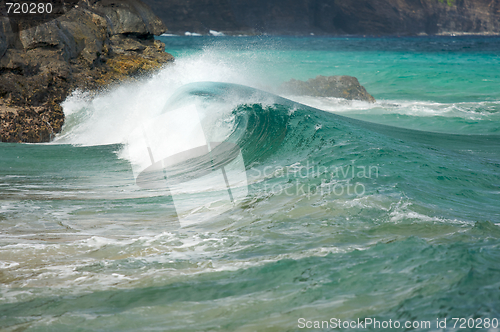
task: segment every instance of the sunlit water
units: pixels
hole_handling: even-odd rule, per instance
[[[453,330],[453,318],[500,319],[500,76],[500,38],[399,38],[373,39],[351,38],[163,37],[167,50],[176,56],[176,63],[139,82],[123,84],[93,96],[79,90],[65,101],[66,125],[52,144],[0,144],[0,328],[10,331],[302,331],[300,321],[362,320],[432,322],[432,326],[414,330],[437,330],[436,319],[448,321],[447,330]],[[166,105],[196,103],[207,139],[239,145],[249,193],[229,206],[204,191],[182,195],[182,200],[199,206],[186,213],[200,222],[186,226],[180,223],[171,193],[165,189],[145,189],[136,185],[133,168],[136,159],[129,135],[142,124],[162,117]],[[292,78],[304,80],[320,75],[354,75],[376,99],[377,103],[279,94],[279,85]],[[165,144],[184,150],[185,141],[169,138]],[[180,138],[184,129],[171,128],[168,133]]]

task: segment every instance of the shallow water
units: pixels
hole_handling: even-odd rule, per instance
[[[395,38],[162,37],[177,63],[140,82],[125,84],[94,96],[78,91],[63,106],[67,119],[63,131],[52,144],[0,144],[0,278],[1,284],[0,325],[4,330],[53,331],[168,331],[282,331],[305,330],[300,322],[342,320],[418,322],[414,330],[441,330],[435,325],[447,318],[447,330],[453,330],[454,318],[474,318],[474,324],[490,319],[488,331],[498,331],[500,300],[500,89],[499,59],[500,38]],[[135,185],[136,172],[143,169],[130,134],[142,125],[147,130],[178,105],[195,105],[206,141],[233,143],[240,147],[241,159],[236,159],[233,171],[244,170],[246,194],[229,203],[208,191],[189,192],[183,187],[145,189]],[[374,104],[330,98],[276,95],[278,85],[292,78],[305,80],[320,75],[353,75],[378,100]],[[149,146],[166,141],[171,148],[185,149],[186,128],[168,128],[164,137],[148,131]],[[181,215],[178,202],[193,206]],[[352,330],[388,330],[377,326],[357,328]],[[182,224],[183,215],[199,223]]]

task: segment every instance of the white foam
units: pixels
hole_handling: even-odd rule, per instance
[[[213,36],[225,36],[225,34],[224,33],[213,30],[209,30],[209,33]]]
[[[347,100],[342,98],[284,95],[284,97],[302,104],[330,112],[335,113],[339,113],[347,115],[352,114],[371,114],[375,115],[390,114],[396,114],[423,117],[432,117],[436,116],[445,117],[459,117],[472,120],[480,120],[488,117],[495,113],[493,111],[500,108],[500,101],[494,101],[446,103],[441,103],[430,101],[400,100],[379,100],[373,103],[355,100]]]
[[[81,145],[97,145],[121,143],[125,141],[128,135],[136,128],[137,124],[155,117],[160,114],[169,97],[180,87],[186,84],[205,81],[234,83],[257,87],[262,79],[256,71],[260,66],[253,58],[239,58],[235,59],[222,49],[207,49],[200,53],[177,59],[174,64],[166,65],[160,72],[136,82],[125,83],[93,96],[78,90],[67,98],[62,105],[66,118],[62,133],[58,135],[54,141],[55,144],[65,143]]]

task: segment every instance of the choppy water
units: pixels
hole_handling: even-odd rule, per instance
[[[498,331],[500,316],[500,87],[500,38],[397,38],[375,39],[349,38],[171,37],[162,39],[177,59],[175,64],[140,82],[125,84],[93,96],[78,91],[63,104],[67,120],[62,132],[53,144],[0,144],[0,327],[8,331],[293,331],[334,318],[349,321],[411,322],[417,330],[443,331],[435,325],[447,318],[447,330],[475,330],[480,321],[483,330]],[[165,146],[181,152],[192,135],[182,127],[163,125],[162,118],[178,105],[195,105],[207,141],[235,143],[242,153],[233,168],[246,182],[235,185],[247,189],[231,203],[206,190],[188,191],[182,184],[177,187],[146,189],[136,186],[137,169],[142,170],[132,134],[138,128],[146,128],[150,146]],[[276,95],[278,85],[290,79],[306,79],[321,75],[354,75],[378,101],[374,104],[330,98]],[[179,202],[193,206],[182,214],[199,223],[184,224],[178,215]],[[356,327],[350,330],[400,330],[373,326]],[[165,137],[152,134],[151,128],[167,128]],[[454,318],[465,318],[469,325],[455,324]],[[331,330],[334,326],[323,326],[315,330]]]

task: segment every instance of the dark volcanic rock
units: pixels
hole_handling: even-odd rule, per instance
[[[60,104],[75,89],[93,90],[107,84],[138,76],[160,67],[167,62],[173,61],[173,56],[164,52],[165,44],[155,40],[153,35],[165,32],[166,28],[147,6],[137,0],[116,1],[108,0],[86,0],[80,2],[79,6],[54,20],[28,29],[17,29],[15,34],[8,19],[0,15],[0,142],[43,142],[51,140],[54,135],[61,130],[65,118]]]
[[[326,97],[331,97],[342,98],[352,100],[359,100],[371,102],[375,102],[375,98],[368,93],[364,87],[359,84],[357,78],[350,76],[322,76],[320,75],[313,79],[309,79],[307,82],[293,79],[283,84],[280,88],[282,92],[295,95],[304,95]]]
[[[100,12],[105,14],[105,17],[110,20],[110,27],[112,34],[117,34],[160,35],[166,31],[166,29],[162,22],[151,10],[148,6],[141,2],[136,0],[103,0],[99,1],[94,1],[94,8]]]
[[[144,0],[169,27],[170,31],[181,33],[185,31],[206,33],[211,29],[227,32],[256,32],[276,34],[323,34],[404,35],[450,33],[500,33],[500,0],[343,0],[212,0],[168,0]]]

